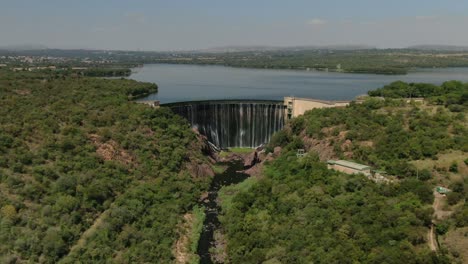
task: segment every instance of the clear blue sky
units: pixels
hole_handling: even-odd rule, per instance
[[[418,44],[468,45],[468,1],[464,0],[330,0],[326,1],[300,0],[249,0],[226,1],[222,0],[165,0],[79,0],[0,0],[0,46],[23,44],[40,44],[56,48],[136,49],[147,50],[180,50],[195,49],[233,45],[260,45],[283,46],[313,45],[363,44],[381,47],[401,47]]]

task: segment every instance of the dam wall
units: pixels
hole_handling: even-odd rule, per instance
[[[272,135],[283,128],[287,120],[302,115],[307,111],[315,108],[338,107],[343,107],[348,105],[351,101],[327,101],[308,98],[285,97],[283,101],[263,100],[224,100],[194,101],[165,104],[161,105],[170,108],[175,113],[187,119],[192,127],[196,129],[218,148],[229,148],[236,147],[255,148],[261,145],[269,142]]]
[[[161,106],[170,107],[173,112],[186,118],[193,128],[197,129],[201,134],[207,137],[210,142],[220,148],[241,147],[254,148],[264,144],[268,143],[272,135],[276,132],[282,129],[285,123],[285,106],[283,101],[238,100],[215,100],[211,101],[197,101],[166,104]]]

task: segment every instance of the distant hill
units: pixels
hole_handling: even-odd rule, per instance
[[[464,46],[446,45],[414,45],[416,46],[411,46],[407,48],[410,49],[423,50],[427,50],[446,51],[468,51],[468,46]]]
[[[321,46],[317,45],[305,46],[265,46],[259,45],[257,46],[229,46],[217,47],[205,49],[195,50],[195,52],[206,53],[214,53],[237,52],[241,52],[264,51],[283,51],[281,50],[290,51],[315,50],[355,50],[372,49],[376,48],[372,46],[362,45],[335,45]]]
[[[43,50],[48,49],[48,47],[44,45],[38,44],[23,44],[19,45],[14,45],[0,46],[0,50],[15,51],[21,51],[38,50]]]

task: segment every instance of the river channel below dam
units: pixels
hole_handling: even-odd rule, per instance
[[[244,168],[243,162],[237,160],[229,162],[217,164],[226,168],[222,173],[216,173],[210,185],[207,198],[202,203],[205,209],[205,218],[197,249],[197,254],[199,255],[201,264],[213,264],[211,250],[215,245],[214,232],[220,228],[220,223],[218,217],[218,215],[221,209],[218,203],[218,193],[222,187],[242,182],[249,177],[249,175],[241,172]]]

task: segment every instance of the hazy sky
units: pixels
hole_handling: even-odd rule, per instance
[[[401,47],[418,44],[468,45],[468,0],[329,0],[325,1],[303,0],[184,0],[72,0],[0,0],[0,46],[19,44],[41,44],[54,48],[76,48],[150,50],[182,50],[224,46],[229,45],[263,45],[282,46],[348,44],[365,44],[380,47]]]

